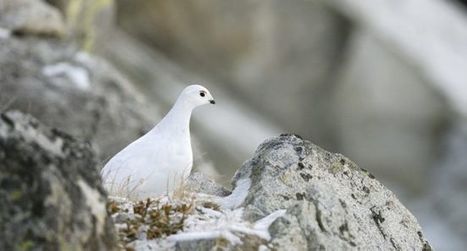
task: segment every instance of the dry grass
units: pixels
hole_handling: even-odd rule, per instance
[[[114,220],[120,227],[117,228],[119,237],[124,247],[133,241],[141,238],[141,236],[145,236],[145,239],[151,240],[171,235],[183,230],[186,218],[194,211],[194,200],[178,200],[175,202],[161,202],[161,200],[153,199],[149,199],[131,203],[131,208],[122,207],[122,204],[116,201],[110,201],[107,206],[107,210]]]
[[[126,179],[122,182],[117,182],[116,179],[117,172],[115,170],[114,172],[106,174],[102,177],[103,182],[108,193],[114,196],[118,197],[127,198],[133,201],[137,201],[143,198],[138,194],[138,190],[145,181],[143,178],[137,181],[130,176],[126,177]],[[171,181],[167,181],[166,188],[167,193],[164,195],[170,198],[181,200],[185,199],[187,195],[191,194],[187,186],[186,181],[187,177],[179,179],[182,180],[180,183],[178,177]],[[170,188],[169,184],[175,184],[175,188],[173,189]],[[181,174],[176,177],[184,176]],[[110,175],[113,173],[112,178]]]

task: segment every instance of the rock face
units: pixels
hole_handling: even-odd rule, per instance
[[[294,135],[283,135],[266,140],[257,150],[254,156],[239,169],[233,179],[234,189],[231,194],[225,197],[212,197],[196,193],[179,201],[164,197],[135,203],[114,198],[112,216],[117,223],[116,227],[126,246],[138,250],[343,250],[431,250],[415,217],[401,204],[393,193],[387,189],[369,172],[360,168],[350,160],[342,155],[328,152],[313,144]],[[198,192],[215,194],[220,189],[197,173],[190,182],[194,184],[201,181],[195,188]],[[133,219],[140,222],[135,226]]]
[[[253,221],[280,209],[287,209],[286,215],[275,222],[269,229],[272,238],[269,245],[280,250],[319,250],[323,249],[338,250],[358,249],[367,250],[431,250],[430,246],[424,238],[416,219],[398,200],[395,195],[376,180],[374,176],[342,155],[330,153],[307,141],[292,135],[285,135],[265,141],[257,150],[254,157],[243,165],[234,178],[234,184],[244,183],[247,179],[251,185],[241,206],[245,207],[245,217]],[[237,187],[232,193],[236,193]]]
[[[212,180],[206,177],[206,176],[199,172],[194,172],[192,173],[191,173],[188,179],[186,186],[192,191],[198,193],[202,193],[212,195],[221,196],[225,196],[229,195],[230,192],[226,189]]]
[[[9,112],[1,115],[0,122],[0,201],[1,205],[0,210],[1,234],[0,250],[70,250],[108,250],[115,247],[114,231],[106,212],[106,199],[96,167],[96,161],[93,153],[88,145],[77,141],[64,133],[57,130],[44,127],[32,117],[16,112]]]
[[[283,135],[269,139],[259,146],[254,156],[239,169],[233,179],[234,189],[231,193],[199,173],[192,174],[188,183],[194,194],[175,200],[165,197],[138,202],[114,199],[108,206],[116,225],[112,224],[106,210],[106,199],[96,167],[96,159],[90,147],[57,130],[44,127],[36,119],[18,112],[9,112],[0,116],[0,220],[2,224],[0,250],[24,249],[65,250],[110,250],[117,247],[114,229],[117,229],[124,246],[138,250],[207,250],[217,248],[228,250],[353,250],[431,250],[416,219],[397,199],[394,194],[378,182],[375,177],[342,155],[330,153],[295,135]]]

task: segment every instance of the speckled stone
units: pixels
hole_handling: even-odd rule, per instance
[[[245,217],[254,220],[265,216],[278,209],[287,209],[286,215],[275,222],[270,228],[272,239],[270,245],[279,250],[351,250],[355,249],[366,250],[431,250],[416,219],[399,201],[393,193],[386,188],[367,171],[359,167],[343,155],[329,152],[295,135],[284,134],[267,140],[259,146],[253,158],[245,163],[235,177],[234,181],[248,175],[252,182],[248,195],[242,205],[246,207]]]
[[[113,227],[106,211],[106,198],[96,166],[96,160],[93,152],[88,144],[77,141],[63,132],[45,127],[31,116],[16,112],[1,113],[0,122],[0,229],[0,250],[113,250],[116,246],[116,240]]]

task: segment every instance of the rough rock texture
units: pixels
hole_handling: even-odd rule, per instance
[[[186,186],[189,190],[193,192],[206,194],[220,196],[226,196],[230,194],[230,191],[229,191],[223,187],[212,180],[206,177],[203,173],[199,172],[194,172],[192,173],[191,173],[186,184]]]
[[[221,198],[197,194],[193,194],[180,201],[170,199],[166,197],[134,203],[116,198],[112,217],[119,223],[116,227],[128,246],[140,250],[330,250],[432,250],[415,218],[398,200],[392,192],[387,189],[369,172],[359,167],[341,154],[330,153],[311,143],[295,135],[283,135],[269,139],[261,144],[253,157],[240,168],[233,179],[234,189],[230,195]],[[132,219],[140,220],[139,226],[127,227],[133,223]]]
[[[0,116],[0,205],[0,220],[1,224],[0,233],[0,250],[108,250],[115,247],[115,240],[113,228],[106,211],[106,198],[96,166],[96,161],[93,153],[88,145],[77,141],[66,134],[54,129],[46,128],[33,118],[18,112],[9,112]]]
[[[73,135],[92,142],[102,157],[105,158],[115,153],[147,130],[158,117],[158,112],[145,104],[143,97],[136,92],[126,78],[104,61],[78,50],[73,46],[61,41],[31,37],[27,38],[10,37],[5,39],[0,39],[0,110],[16,109],[33,115],[48,125],[61,129]]]
[[[280,250],[319,250],[323,249],[336,250],[358,249],[367,250],[427,250],[431,249],[424,237],[415,217],[399,202],[395,195],[376,180],[374,176],[342,155],[330,153],[307,141],[292,135],[285,135],[267,140],[257,150],[254,157],[241,167],[234,178],[235,185],[242,180],[249,179],[252,184],[242,205],[246,207],[245,216],[251,220],[263,217],[278,209],[287,209],[286,215],[275,222],[270,228],[272,239],[269,245]]]

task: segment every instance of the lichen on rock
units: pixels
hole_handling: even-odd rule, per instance
[[[0,230],[0,250],[71,250],[112,250],[116,245],[113,228],[105,209],[106,198],[96,166],[97,162],[93,152],[88,144],[75,140],[70,136],[58,130],[45,127],[32,117],[18,112],[1,113],[0,122],[0,190],[0,221],[2,226]]]
[[[218,187],[214,189],[199,190],[200,186],[195,186],[198,190],[191,194],[190,199],[174,200],[167,198],[158,199],[155,207],[149,210],[151,214],[164,215],[163,207],[169,207],[165,223],[170,218],[179,223],[174,231],[163,231],[164,227],[157,228],[160,234],[155,238],[149,239],[142,233],[158,223],[144,220],[127,209],[139,207],[145,202],[124,202],[125,212],[114,212],[113,217],[124,232],[131,229],[127,225],[137,222],[138,226],[129,233],[134,237],[126,245],[137,250],[212,250],[218,248],[226,250],[318,250],[326,249],[335,250],[432,250],[424,237],[415,217],[401,204],[393,193],[387,189],[369,172],[359,167],[343,155],[329,152],[296,135],[284,134],[267,140],[259,146],[254,156],[239,169],[232,181],[234,188],[231,194],[215,193],[223,190]],[[170,210],[178,208],[183,204],[188,205],[184,207],[190,209],[187,214]],[[207,180],[196,173],[191,182],[201,181],[206,184]],[[217,187],[212,184],[208,187]]]
[[[283,135],[265,141],[258,149],[252,159],[246,163],[237,173],[248,174],[252,182],[248,195],[241,206],[245,207],[245,218],[252,220],[257,219],[279,209],[287,209],[285,216],[277,220],[271,227],[271,246],[279,250],[300,249],[318,250],[324,247],[331,250],[365,249],[370,250],[378,249],[389,250],[422,250],[430,249],[428,242],[423,238],[422,231],[415,218],[399,201],[393,193],[386,188],[369,173],[342,155],[328,152],[306,140],[293,135]],[[244,175],[236,175],[236,180],[245,179]]]

